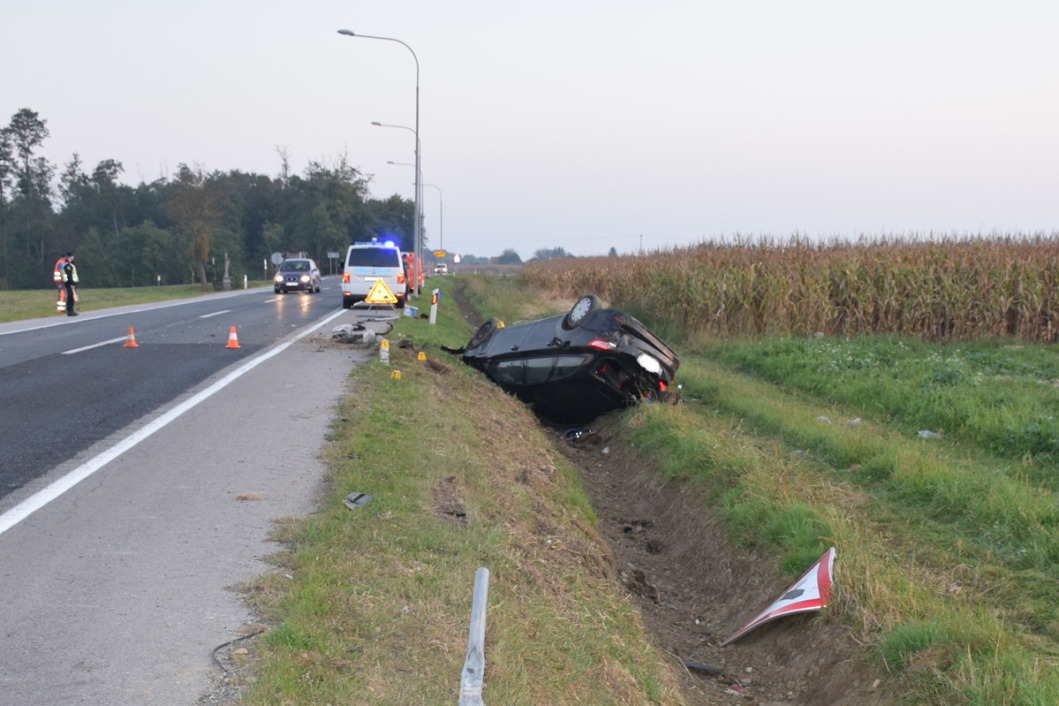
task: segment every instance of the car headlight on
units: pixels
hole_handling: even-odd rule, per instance
[[[311,278],[307,275],[302,275],[299,280],[303,283],[304,283],[308,282]]]
[[[661,363],[654,357],[646,353],[640,353],[636,359],[638,364],[645,370],[650,373],[657,374],[661,373],[662,369]]]
[[[274,277],[274,282],[279,283],[283,282],[283,275],[277,273]]]

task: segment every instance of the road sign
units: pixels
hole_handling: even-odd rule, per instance
[[[444,258],[447,256],[447,252],[444,250],[434,250],[433,254],[435,258]]]

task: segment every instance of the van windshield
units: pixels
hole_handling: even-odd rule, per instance
[[[398,251],[393,248],[367,247],[365,248],[354,248],[349,252],[347,267],[400,268],[400,261]]]

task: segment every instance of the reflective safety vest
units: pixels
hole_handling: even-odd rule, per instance
[[[69,275],[64,267],[63,271],[62,278],[63,283],[71,282],[72,283],[79,283],[78,275],[76,270],[76,266],[72,263],[68,263],[71,271],[70,271]]]
[[[65,258],[61,258],[56,261],[53,273],[53,279],[56,284],[63,282],[63,268],[66,263]]]

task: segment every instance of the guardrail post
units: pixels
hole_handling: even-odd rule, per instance
[[[461,679],[459,706],[484,706],[482,695],[485,662],[484,651],[487,600],[488,594],[489,572],[487,568],[481,567],[476,570],[473,594],[467,654]]]

